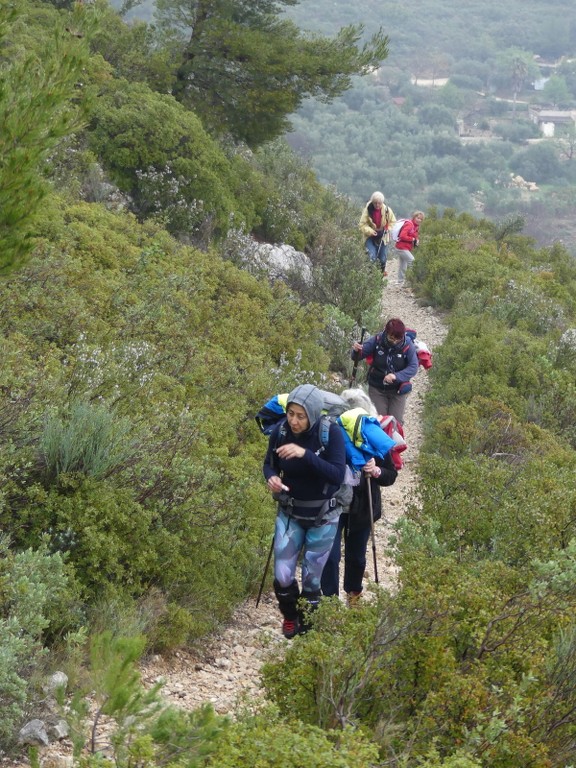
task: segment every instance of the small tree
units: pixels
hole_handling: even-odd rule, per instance
[[[78,82],[88,53],[85,41],[65,29],[56,16],[53,27],[43,48],[42,58],[27,48],[25,41],[21,41],[21,30],[26,21],[21,3],[15,3],[8,12],[2,11],[4,17],[0,25],[0,54],[4,63],[0,71],[0,271],[5,271],[20,263],[30,249],[34,220],[47,189],[41,176],[41,166],[48,154],[62,138],[73,132],[82,123],[82,113],[78,100]],[[78,16],[72,23],[77,26],[81,20]]]
[[[328,102],[349,88],[352,76],[369,72],[387,57],[387,39],[380,28],[367,43],[359,44],[364,31],[361,25],[344,27],[334,38],[306,34],[281,14],[283,6],[296,5],[296,0],[157,0],[157,11],[160,27],[174,40],[175,56],[178,60],[172,93],[177,99],[195,111],[210,130],[221,135],[228,133],[254,147],[284,133],[288,126],[287,116],[296,111],[306,97],[315,97]]]
[[[556,75],[552,75],[544,86],[542,94],[546,103],[550,104],[555,108],[572,104],[574,100],[563,77]]]

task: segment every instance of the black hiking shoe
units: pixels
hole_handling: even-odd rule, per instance
[[[284,619],[282,626],[282,632],[285,638],[290,639],[299,634],[300,630],[298,619]]]

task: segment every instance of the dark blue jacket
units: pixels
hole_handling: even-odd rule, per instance
[[[321,422],[319,419],[307,432],[296,435],[291,431],[287,421],[276,426],[270,436],[267,453],[263,465],[263,472],[266,479],[278,474],[289,489],[288,494],[295,500],[294,507],[297,511],[297,500],[309,501],[332,498],[344,480],[346,461],[344,438],[340,427],[334,423],[330,423],[328,443],[323,450],[319,432]],[[303,458],[281,459],[274,451],[278,443],[281,428],[286,431],[285,437],[281,439],[281,443],[295,443],[307,449]]]
[[[371,362],[368,374],[368,383],[376,388],[386,392],[396,390],[401,383],[410,381],[417,373],[419,364],[416,350],[412,339],[406,334],[402,342],[393,345],[388,342],[385,331],[369,338],[362,346],[361,359],[370,358]],[[396,373],[396,382],[389,384],[384,383],[382,378],[389,373]]]

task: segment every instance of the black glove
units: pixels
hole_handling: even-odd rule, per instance
[[[416,248],[417,248],[419,244],[419,240],[417,239],[413,239],[413,247]]]

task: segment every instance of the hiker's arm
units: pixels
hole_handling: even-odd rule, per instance
[[[365,237],[375,236],[377,234],[376,230],[373,225],[368,213],[367,208],[365,208],[361,216],[359,223],[359,228],[362,233]]]
[[[363,469],[364,473],[370,478],[374,480],[376,484],[383,487],[392,485],[395,481],[398,474],[388,453],[383,459],[374,457],[367,462]]]
[[[377,467],[380,468],[381,472],[379,477],[375,478],[376,483],[380,486],[385,487],[393,485],[396,480],[398,473],[390,456],[390,452],[388,452],[383,459],[377,458],[376,463]]]
[[[363,359],[369,356],[374,354],[375,342],[376,337],[374,336],[368,339],[367,341],[362,344],[359,342],[354,342],[352,347],[351,354],[351,359],[355,361],[359,358],[356,356],[360,353],[359,359]]]
[[[303,458],[306,452],[305,448],[294,443],[285,443],[276,449],[278,456],[283,459]]]
[[[398,240],[399,243],[404,243],[408,245],[413,246],[414,236],[415,229],[414,224],[411,220],[408,220],[401,229]]]
[[[282,489],[282,480],[278,475],[278,471],[275,465],[274,458],[274,447],[277,441],[277,434],[275,430],[269,438],[268,448],[263,465],[263,473],[266,480],[267,486],[271,492],[280,492]]]
[[[415,376],[418,371],[418,366],[419,366],[417,354],[414,345],[410,344],[409,348],[406,352],[407,364],[405,368],[397,372],[395,380],[399,383],[407,382]]]

